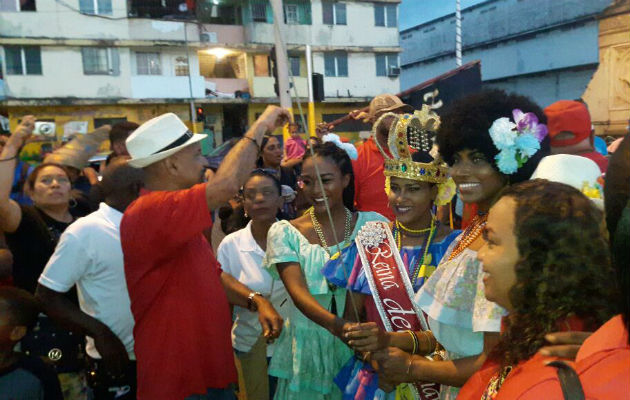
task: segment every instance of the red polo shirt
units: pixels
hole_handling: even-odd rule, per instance
[[[212,225],[205,197],[205,183],[186,190],[174,191],[145,192],[127,208],[121,223],[121,242],[124,255],[126,279],[135,323],[134,334],[138,374],[137,399],[150,399],[179,400],[194,394],[205,394],[208,388],[224,388],[237,380],[230,337],[231,319],[227,297],[220,281],[220,268],[208,243],[201,232]]]
[[[618,315],[610,320],[585,341],[578,352],[575,363],[570,363],[579,376],[587,400],[598,400],[619,399],[626,398],[630,388],[630,347],[628,343],[628,333],[625,328],[622,318]],[[533,357],[515,367],[504,382],[495,400],[564,400],[556,369],[545,364],[557,358],[540,356],[537,352]],[[497,364],[487,360],[483,367],[469,379],[459,393],[458,400],[479,400],[490,380],[497,370]]]
[[[395,217],[388,205],[388,199],[385,191],[384,158],[371,136],[363,145],[358,148],[358,158],[352,162],[355,182],[355,205],[359,211],[372,211],[377,212],[393,221]]]

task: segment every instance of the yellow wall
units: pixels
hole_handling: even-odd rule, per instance
[[[11,131],[16,128],[20,119],[26,115],[32,114],[39,119],[53,119],[56,124],[57,141],[47,140],[28,144],[25,148],[26,154],[39,153],[42,144],[49,143],[55,148],[59,145],[63,134],[64,124],[70,121],[88,121],[88,131],[94,130],[94,118],[117,118],[126,117],[128,121],[142,123],[163,113],[172,112],[176,114],[190,127],[190,109],[188,104],[132,104],[134,105],[58,106],[7,107]],[[325,103],[315,103],[315,119],[316,123],[322,122],[322,114],[338,114],[347,113],[353,110],[361,108],[367,104],[358,103],[349,105]],[[222,135],[223,113],[223,106],[219,104],[200,104],[196,105],[203,108],[206,115],[216,114],[215,133],[219,142]],[[255,114],[263,112],[267,105],[259,103],[250,103],[248,109],[248,121],[250,125],[255,121]],[[340,136],[349,139],[352,143],[360,140],[357,132],[336,132]],[[306,120],[308,107],[307,103],[303,103],[302,107]],[[100,151],[107,151],[110,143],[104,142]],[[298,115],[298,109],[294,105],[293,114]],[[281,129],[273,134],[282,134]],[[198,125],[198,132],[202,130]]]
[[[315,103],[315,119],[316,123],[322,122],[322,114],[337,114],[348,113],[351,111],[365,107],[368,103],[355,103],[348,105],[329,103]],[[255,120],[255,114],[263,112],[267,105],[265,104],[250,104],[248,110],[248,119],[250,126]],[[344,137],[353,142],[360,140],[358,132],[351,132],[335,131],[340,137]],[[307,120],[308,103],[302,103],[302,108],[305,120]],[[296,105],[293,106],[293,115],[298,115],[299,111]],[[280,135],[282,131],[278,130],[274,134]]]
[[[188,104],[142,104],[140,105],[109,105],[87,106],[51,106],[7,107],[11,132],[17,127],[19,121],[23,116],[31,114],[40,119],[53,119],[56,124],[57,142],[48,140],[29,143],[24,149],[26,153],[38,152],[43,143],[52,143],[54,147],[58,146],[63,135],[64,124],[71,121],[88,121],[88,132],[94,130],[94,118],[119,118],[126,117],[128,121],[141,123],[166,112],[172,112],[176,114],[190,126],[190,108]],[[109,148],[109,143],[105,142],[101,147],[102,152]]]

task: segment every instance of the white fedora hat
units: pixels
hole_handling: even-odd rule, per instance
[[[602,174],[597,164],[593,161],[585,157],[567,154],[557,154],[544,157],[539,163],[531,178],[532,179],[544,179],[555,182],[563,183],[573,187],[579,190],[592,200],[598,208],[603,209],[603,189],[601,185],[598,181]]]
[[[184,148],[192,144],[200,141],[208,136],[205,134],[193,134],[181,120],[173,113],[165,113],[144,123],[133,132],[126,140],[126,146],[131,158],[128,163],[133,167],[142,168],[173,155]]]

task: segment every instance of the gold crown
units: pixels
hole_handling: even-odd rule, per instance
[[[444,183],[448,178],[448,167],[439,157],[435,157],[434,162],[426,163],[413,161],[410,148],[417,151],[429,152],[432,148],[433,142],[429,132],[435,132],[439,127],[441,118],[425,103],[420,111],[416,111],[412,114],[397,115],[397,121],[392,124],[388,137],[388,147],[392,156],[382,152],[385,158],[384,173],[388,178],[392,176],[433,183]]]

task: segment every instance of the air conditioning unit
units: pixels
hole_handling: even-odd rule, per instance
[[[39,122],[35,122],[35,126],[33,131],[33,135],[40,136],[47,138],[55,137],[56,128],[56,124],[53,122],[43,122],[37,121]]]
[[[215,32],[203,32],[201,33],[200,34],[200,41],[206,43],[216,43],[218,42],[217,37],[217,33]]]
[[[388,76],[391,77],[396,77],[400,75],[400,67],[394,66],[390,66],[388,72]]]

